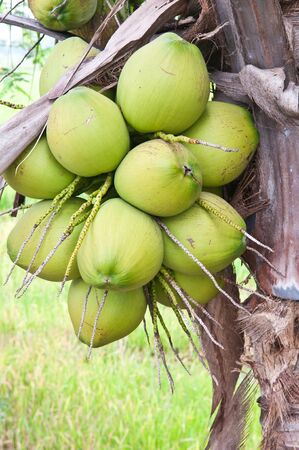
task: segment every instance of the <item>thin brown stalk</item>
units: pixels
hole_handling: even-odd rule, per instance
[[[4,22],[8,15],[16,8],[21,4],[24,3],[24,0],[21,0],[14,5],[2,16],[0,20],[0,24]]]
[[[5,215],[11,214],[17,211],[27,209],[31,207],[33,205],[31,204],[25,205],[23,204],[19,206],[18,207],[12,208],[1,213],[0,212],[0,217],[4,216]]]
[[[242,284],[241,284],[234,282],[226,277],[221,276],[222,279],[228,284],[230,284],[235,286],[242,290],[251,294],[253,294],[260,298],[264,300],[273,300],[271,297],[264,295],[257,291],[253,289],[246,287]]]
[[[13,74],[21,65],[25,60],[30,53],[38,46],[44,37],[44,35],[42,35],[37,41],[26,53],[17,65],[11,70],[7,73],[0,79],[0,83],[4,81],[7,77]]]
[[[25,17],[23,17],[11,14],[8,15],[4,14],[0,14],[0,18],[1,22],[24,29],[29,30],[46,35],[52,37],[57,40],[64,40],[68,38],[73,36],[72,34],[65,32],[60,32],[48,29],[40,24],[37,20]]]
[[[246,250],[248,250],[256,254],[268,264],[276,273],[285,278],[285,275],[281,272],[263,255],[256,249],[252,247],[246,246]]]

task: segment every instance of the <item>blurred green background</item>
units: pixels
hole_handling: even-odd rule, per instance
[[[22,270],[17,268],[8,285],[2,286],[10,267],[10,262],[6,254],[6,238],[16,219],[4,215],[0,223],[1,236],[0,255],[0,449],[41,449],[124,450],[203,450],[211,421],[209,417],[211,402],[211,383],[208,373],[204,370],[169,310],[161,309],[173,336],[175,345],[179,350],[192,375],[188,375],[176,361],[168,349],[167,357],[175,382],[175,393],[171,395],[165,375],[162,370],[162,386],[159,390],[154,359],[152,335],[150,331],[151,347],[148,346],[142,325],[126,339],[93,352],[91,362],[86,362],[87,347],[77,342],[67,313],[66,292],[58,299],[58,285],[37,279],[23,298],[15,301],[14,294],[22,279]],[[39,72],[53,40],[47,39],[15,73],[0,83],[0,99],[27,105],[37,97]],[[0,24],[0,78],[12,68],[37,38],[36,34]],[[260,441],[259,410],[254,404],[254,419],[250,427],[249,439],[245,449],[256,450]],[[1,212],[12,206],[13,192],[7,188],[0,202]],[[0,125],[17,112],[0,106]],[[11,2],[0,2],[0,12],[4,11]],[[238,264],[238,274],[241,278],[245,276],[244,268]],[[22,6],[17,10],[19,14],[27,13],[26,6]]]

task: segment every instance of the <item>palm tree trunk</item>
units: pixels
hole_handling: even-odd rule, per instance
[[[267,198],[269,205],[249,219],[248,224],[251,234],[274,249],[273,253],[262,252],[278,270],[275,270],[258,256],[251,254],[246,255],[252,272],[255,276],[261,290],[272,299],[262,301],[253,295],[246,306],[253,313],[249,319],[241,318],[244,326],[246,346],[243,361],[251,366],[260,386],[261,421],[263,429],[263,449],[279,450],[299,449],[299,260],[299,130],[298,115],[288,107],[284,109],[281,101],[297,81],[294,60],[285,28],[280,4],[278,0],[213,0],[213,5],[220,24],[229,21],[229,25],[224,28],[226,55],[226,63],[233,72],[242,72],[239,77],[245,91],[253,100],[253,110],[257,127],[260,133],[260,144],[256,166],[260,200]],[[278,76],[284,85],[281,92],[276,88]],[[298,96],[292,93],[292,98],[298,106]],[[288,29],[288,35],[292,36],[292,30]],[[281,68],[274,71],[266,71],[274,68]]]

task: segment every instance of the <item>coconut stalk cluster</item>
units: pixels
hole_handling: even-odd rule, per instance
[[[214,342],[220,346],[201,319],[201,314],[208,314],[204,307],[220,290],[231,302],[235,301],[226,292],[222,271],[245,251],[248,237],[244,220],[221,196],[222,187],[239,177],[254,154],[259,138],[250,113],[242,107],[210,100],[210,80],[200,49],[173,33],[165,33],[133,53],[122,69],[116,90],[101,92],[101,87],[93,85],[75,87],[55,101],[50,112],[46,132],[28,147],[3,175],[8,184],[17,192],[38,201],[21,206],[27,209],[18,221],[8,237],[7,247],[13,266],[8,278],[17,264],[25,270],[24,279],[16,294],[22,297],[36,277],[60,283],[62,290],[66,282],[71,281],[68,298],[69,314],[76,334],[89,348],[100,347],[128,335],[141,323],[148,306],[153,325],[155,348],[167,372],[171,385],[172,379],[166,363],[160,332],[163,328],[177,358],[182,362],[174,347],[160,310],[160,305],[170,307],[201,359],[201,355],[191,335],[200,323]],[[65,40],[54,47],[41,73],[40,84],[41,96],[51,89],[65,72],[79,62],[88,45],[78,37]],[[92,57],[99,51],[93,48],[87,57]]]

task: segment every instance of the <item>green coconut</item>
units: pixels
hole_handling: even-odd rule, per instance
[[[53,199],[58,193],[69,185],[76,176],[60,165],[53,155],[50,150],[45,135],[38,142],[34,142],[24,150],[20,156],[14,161],[4,173],[3,176],[9,185],[17,192],[25,196],[38,199]]]
[[[172,276],[179,286],[184,291],[194,300],[198,303],[204,305],[214,298],[219,292],[209,277],[205,275],[188,275],[178,272],[174,272]],[[169,298],[165,290],[162,286],[158,280],[155,283],[157,295],[157,301],[162,304],[166,306],[170,307],[171,305]],[[182,308],[186,309],[185,303],[181,299],[178,294],[174,292],[178,305]],[[224,283],[216,276],[216,280],[221,287]],[[190,301],[191,306],[194,306]]]
[[[174,217],[162,219],[164,223],[173,235],[212,273],[216,273],[224,269],[245,251],[246,247],[245,237],[242,232],[236,229],[217,216],[205,209],[196,202],[193,206],[186,211]],[[202,274],[201,270],[195,262],[176,244],[163,231],[164,247],[164,262],[165,266],[185,274],[192,275]],[[246,224],[242,218],[233,207],[220,197],[212,193],[202,192],[200,198],[216,209],[218,213],[226,217],[239,227],[246,229]]]
[[[60,42],[53,47],[44,65],[40,75],[39,87],[40,95],[46,94],[51,88],[55,86],[59,79],[73,67],[78,64],[88,48],[88,44],[82,39],[78,37],[72,37]],[[91,58],[97,55],[100,51],[92,47],[86,58]]]
[[[90,20],[96,12],[97,4],[97,0],[29,0],[29,6],[33,14],[38,21],[47,28],[54,30],[61,31],[71,30],[77,28],[79,28]]]
[[[181,144],[172,144],[164,142],[163,140],[156,139],[141,144],[128,153],[117,169],[114,182],[116,190],[121,197],[129,203],[138,208],[150,214],[158,216],[172,216],[178,214],[187,209],[195,202],[201,190],[202,179],[200,170],[196,158],[192,153]]]
[[[115,103],[103,95],[85,87],[77,87],[55,101],[50,111],[47,127],[47,137],[50,148],[54,156],[65,168],[78,175],[85,177],[89,177],[115,170],[118,165],[129,149],[129,134],[124,120],[119,109]]]
[[[136,130],[143,133],[161,131],[177,134],[190,127],[200,116],[203,112],[208,100],[210,87],[208,74],[204,59],[199,49],[194,45],[189,43],[174,33],[165,33],[138,50],[129,58],[121,72],[117,88],[117,101],[128,123]]]
[[[160,269],[163,258],[163,243],[162,234],[156,222],[147,214],[138,210],[121,199],[110,199],[102,205],[84,239],[77,258],[80,273],[83,280],[90,285],[117,290],[129,290],[139,288],[153,279]]]
[[[146,302],[143,290],[140,288],[129,292],[109,291],[105,303],[98,320],[93,343],[93,347],[100,347],[122,338],[126,336],[136,329],[144,317],[146,309]],[[85,300],[89,286],[80,279],[72,282],[69,290],[68,299],[68,310],[76,335],[78,334],[84,307]],[[80,340],[90,346],[94,324],[98,309],[104,295],[104,290],[99,289],[92,287],[88,299],[84,322],[80,334]]]
[[[67,201],[52,221],[42,245],[30,270],[31,274],[35,272],[58,242],[69,222],[71,215],[77,211],[84,202],[81,198],[72,198]],[[51,204],[50,200],[44,200],[33,205],[18,221],[10,233],[7,242],[7,249],[10,259],[14,262],[23,243],[29,235],[34,225],[38,220],[48,209]],[[75,227],[71,235],[63,242],[54,255],[45,266],[39,275],[40,278],[55,282],[62,281],[70,258],[74,249],[83,226],[83,223]],[[46,218],[36,230],[32,237],[25,247],[19,260],[17,265],[26,270],[30,263],[41,237],[44,228],[50,218]],[[80,277],[76,261],[72,267],[69,279],[71,280]]]
[[[221,102],[212,101],[208,103],[205,112],[193,126],[183,133],[188,137],[201,139],[211,143],[218,144],[233,149],[237,149],[239,152],[225,152],[221,150],[201,145],[187,145],[197,158],[203,174],[203,186],[222,186],[228,184],[239,176],[245,169],[255,152],[259,141],[259,137],[258,132],[254,124],[252,116],[249,111],[237,105]]]

